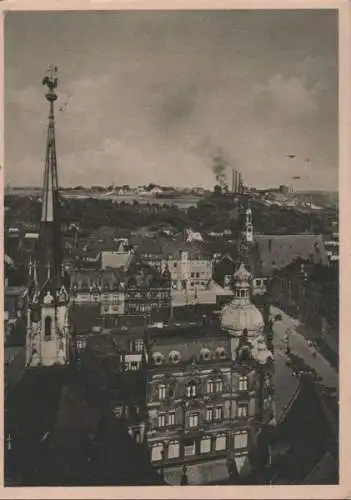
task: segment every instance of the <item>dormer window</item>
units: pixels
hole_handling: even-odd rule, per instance
[[[161,365],[163,362],[164,358],[162,354],[158,352],[154,353],[153,353],[152,357],[155,364],[157,365]]]
[[[211,357],[211,353],[209,349],[205,348],[201,350],[200,355],[202,359],[202,360],[206,361],[210,360]]]
[[[178,351],[171,351],[169,355],[169,359],[173,364],[179,363],[180,359],[180,355]]]
[[[216,350],[216,357],[220,359],[222,359],[226,358],[226,353],[223,347],[218,347]]]

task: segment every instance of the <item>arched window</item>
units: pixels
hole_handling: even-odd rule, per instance
[[[178,351],[171,351],[169,354],[169,359],[173,364],[179,363],[180,359],[180,355]]]
[[[201,358],[205,361],[206,361],[210,360],[211,356],[211,353],[209,349],[207,348],[203,348],[200,353]]]
[[[218,347],[216,350],[216,357],[221,359],[225,359],[226,357],[226,353],[223,347]]]
[[[45,340],[49,340],[51,338],[52,332],[52,319],[50,316],[46,316],[45,319],[44,324]]]
[[[192,381],[188,383],[186,387],[186,396],[188,397],[192,397],[196,396],[197,392],[197,384],[193,381]]]
[[[134,434],[134,438],[136,442],[137,443],[141,443],[141,438],[140,431],[138,430],[137,431],[136,430]]]

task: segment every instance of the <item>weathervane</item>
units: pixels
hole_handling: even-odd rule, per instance
[[[46,95],[47,100],[49,101],[53,101],[57,99],[57,96],[54,90],[57,88],[58,82],[57,74],[58,72],[58,67],[53,65],[49,65],[47,72],[47,75],[43,78],[42,83],[42,84],[47,86],[49,91]]]

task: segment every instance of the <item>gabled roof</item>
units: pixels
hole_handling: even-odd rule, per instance
[[[322,235],[304,234],[297,235],[257,235],[255,240],[258,251],[259,259],[262,263],[262,269],[264,274],[270,275],[273,269],[283,268],[290,263],[296,258],[300,257],[306,260],[312,260],[315,262],[319,262],[324,265],[328,265],[328,258],[325,249]]]

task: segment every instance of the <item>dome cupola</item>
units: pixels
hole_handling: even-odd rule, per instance
[[[222,309],[221,316],[221,327],[229,331],[234,336],[241,336],[243,330],[247,330],[249,337],[258,335],[263,330],[264,324],[263,316],[254,304],[251,303],[250,293],[251,285],[251,274],[247,269],[244,264],[241,264],[234,275],[234,297],[232,301]]]

